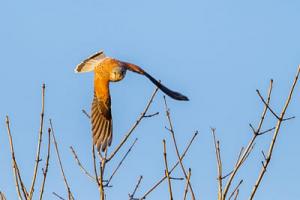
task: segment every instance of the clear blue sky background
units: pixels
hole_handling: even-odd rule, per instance
[[[192,100],[188,102],[178,102],[168,99],[174,121],[176,133],[181,151],[196,129],[200,133],[187,158],[185,165],[193,169],[192,182],[198,199],[216,199],[217,190],[215,157],[210,127],[216,127],[221,144],[225,172],[229,172],[232,167],[241,146],[246,144],[252,135],[247,123],[257,124],[262,108],[262,104],[256,94],[255,89],[260,88],[265,95],[271,77],[275,79],[272,105],[277,111],[281,109],[300,60],[299,34],[300,2],[295,0],[281,1],[277,0],[247,1],[194,0],[189,1],[165,0],[140,1],[136,0],[116,1],[87,0],[83,1],[31,1],[1,0],[0,5],[0,56],[1,60],[0,85],[1,98],[0,102],[0,190],[6,193],[8,199],[17,199],[12,173],[7,133],[5,127],[5,114],[11,117],[11,128],[15,144],[16,154],[26,185],[30,184],[34,161],[39,122],[41,95],[41,83],[46,82],[46,116],[45,131],[49,125],[48,119],[52,117],[67,176],[76,199],[98,199],[97,187],[81,172],[71,156],[68,146],[73,145],[83,162],[92,172],[90,129],[89,122],[81,112],[82,108],[89,110],[93,92],[93,74],[74,75],[73,69],[84,58],[101,49],[105,50],[107,55],[138,64],[171,88],[184,92]],[[138,137],[139,141],[113,181],[114,187],[107,189],[108,199],[126,199],[128,193],[132,191],[139,175],[143,173],[144,179],[137,196],[143,194],[164,172],[162,149],[162,138],[171,139],[164,127],[167,123],[164,111],[162,94],[160,92],[150,109],[150,113],[160,111],[160,115],[142,122],[131,139]],[[274,156],[256,199],[270,199],[274,200],[299,198],[299,164],[300,96],[298,87],[291,105],[286,114],[299,117],[284,125],[274,152]],[[139,75],[129,73],[123,82],[111,85],[114,123],[114,137],[113,146],[115,146],[143,109],[154,88],[150,82]],[[256,179],[261,166],[261,149],[267,150],[271,135],[265,135],[259,139],[246,167],[241,170],[238,177],[245,180],[241,188],[240,199],[246,199]],[[53,151],[45,194],[48,199],[53,199],[52,191],[65,195],[65,189]],[[150,199],[169,199],[166,182],[148,198]],[[184,182],[174,182],[175,199],[181,199]],[[173,147],[168,141],[169,162],[173,164],[176,160]],[[275,121],[269,114],[265,129],[270,128]]]

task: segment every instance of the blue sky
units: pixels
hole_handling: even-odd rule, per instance
[[[190,102],[178,102],[168,99],[181,151],[196,129],[200,133],[187,158],[185,165],[193,170],[192,181],[196,195],[202,199],[216,199],[217,189],[215,158],[210,127],[215,127],[220,138],[225,171],[230,171],[241,146],[246,144],[252,135],[247,123],[257,123],[263,106],[254,90],[258,88],[265,94],[271,77],[275,80],[272,106],[279,112],[283,104],[300,60],[299,34],[300,2],[295,0],[281,1],[277,0],[249,1],[193,0],[189,1],[165,0],[140,1],[136,0],[118,1],[87,0],[83,1],[14,1],[2,0],[0,4],[0,56],[1,60],[0,87],[1,96],[0,113],[0,190],[7,194],[8,199],[17,199],[13,180],[7,135],[5,127],[5,114],[10,116],[17,157],[25,182],[29,186],[33,169],[39,123],[41,83],[46,83],[46,130],[48,126],[48,119],[52,118],[68,179],[77,199],[98,199],[98,190],[81,172],[75,163],[69,150],[69,146],[73,145],[86,167],[92,169],[90,150],[91,143],[89,122],[81,112],[82,108],[89,110],[93,92],[93,74],[73,74],[73,69],[80,61],[96,51],[103,49],[107,55],[137,64],[171,88],[182,92],[190,98]],[[139,175],[144,174],[144,179],[138,197],[163,174],[164,166],[162,152],[162,138],[171,139],[164,127],[167,123],[164,113],[162,93],[159,93],[150,109],[150,113],[160,111],[160,115],[142,122],[131,139],[140,138],[134,150],[129,156],[113,182],[114,187],[107,190],[108,199],[124,199],[133,189]],[[300,176],[298,172],[300,151],[298,147],[300,124],[297,117],[283,126],[271,163],[255,199],[295,199],[299,197],[298,182]],[[114,125],[114,147],[138,117],[154,88],[149,81],[138,75],[129,73],[122,82],[111,85]],[[256,146],[245,167],[239,172],[239,178],[246,179],[241,187],[240,199],[246,199],[260,171],[261,149],[267,150],[271,135],[265,135],[258,140]],[[64,195],[65,190],[53,151],[45,196],[53,200],[52,191]],[[299,103],[300,99],[299,86],[287,114],[300,117]],[[168,199],[168,194],[166,182],[148,199]],[[176,199],[181,199],[184,182],[174,182]],[[176,159],[173,146],[168,142],[169,160],[172,164]],[[275,121],[270,114],[265,129],[270,128]]]

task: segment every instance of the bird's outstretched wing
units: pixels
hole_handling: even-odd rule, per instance
[[[136,65],[130,63],[126,63],[125,61],[125,66],[126,66],[128,70],[135,72],[139,74],[141,74],[145,76],[161,90],[166,94],[172,98],[178,100],[184,101],[188,101],[190,99],[184,95],[178,92],[173,91],[168,88],[162,84],[149,74],[143,70],[143,69]]]
[[[94,146],[95,144],[99,152],[100,150],[105,151],[107,147],[111,145],[112,139],[112,120],[110,100],[110,96],[106,97],[100,97],[102,98],[97,97],[95,93],[94,94],[94,98],[92,103],[91,116],[91,118],[93,139]]]
[[[86,59],[76,66],[75,70],[73,70],[77,73],[89,72],[93,71],[96,66],[106,58],[106,56],[103,51],[99,51]]]

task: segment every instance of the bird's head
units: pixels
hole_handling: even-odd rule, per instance
[[[122,80],[125,77],[126,73],[126,68],[122,66],[121,62],[119,65],[113,66],[112,70],[110,72],[110,81],[115,82]]]

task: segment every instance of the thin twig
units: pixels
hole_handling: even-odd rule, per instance
[[[183,160],[191,145],[198,134],[198,131],[196,131],[191,139],[188,144],[180,158],[180,161],[177,161],[175,165],[173,165],[173,166],[169,172],[170,176],[171,174],[175,168],[179,165],[179,162]],[[154,184],[142,197],[141,199],[140,197],[141,200],[146,199],[147,196],[152,192],[167,178],[165,174],[161,179]]]
[[[164,95],[164,100],[165,104],[166,114],[169,124],[170,128],[169,129],[170,134],[171,132],[172,137],[176,152],[177,157],[179,161],[181,168],[186,180],[187,180],[187,174],[183,164],[180,158],[180,155],[177,144],[174,131],[173,126],[171,119],[169,110],[165,96]],[[188,184],[191,191],[192,199],[195,200],[195,195],[193,191],[192,185],[191,184],[189,179]]]
[[[11,132],[10,127],[10,123],[9,118],[10,117],[6,116],[6,121],[7,131],[9,139],[11,153],[12,159],[12,164],[15,180],[16,188],[18,195],[19,199],[21,200],[23,199],[21,193],[21,189],[23,193],[25,199],[27,199],[28,195],[27,190],[26,192],[26,187],[25,187],[23,182],[21,176],[18,166],[15,156],[14,147]]]
[[[91,177],[93,177],[96,182],[98,186],[99,189],[100,187],[100,183],[97,171],[96,157],[95,154],[95,147],[93,143],[92,144],[92,153],[93,163],[94,173],[95,177],[91,176]],[[91,117],[85,109],[82,109],[83,114],[88,118],[90,119]],[[98,155],[100,160],[104,159],[103,158],[103,157],[100,151],[98,151]],[[87,171],[88,170],[84,170],[85,174]],[[82,170],[84,169],[83,167]],[[90,178],[90,175],[88,175],[89,176]]]
[[[263,103],[267,106],[269,110],[277,119],[278,120],[280,120],[285,121],[290,120],[295,118],[295,116],[290,117],[281,119],[280,118],[275,112],[275,110],[274,112],[266,102],[260,93],[260,92],[258,89],[257,92],[259,96]]]
[[[239,188],[236,192],[234,199],[235,200],[237,200],[237,198],[239,194]]]
[[[236,193],[239,189],[240,186],[243,182],[243,180],[240,180],[240,181],[233,191],[229,197],[229,199],[227,200],[231,200],[231,198],[235,195],[233,194],[237,194]]]
[[[267,130],[263,131],[259,133],[256,134],[261,135],[262,135],[272,131],[276,128],[274,127],[272,128],[271,128]]]
[[[108,150],[106,147],[106,150],[105,150],[103,159],[101,161],[103,160],[104,161],[102,167],[103,165],[103,170],[104,172],[107,162],[107,156]],[[100,151],[99,150],[99,152],[100,152]]]
[[[95,147],[93,143],[92,145],[92,157],[93,155],[92,159],[93,157],[93,162],[94,174],[96,178],[96,180],[98,187],[100,187],[99,176],[98,178],[97,167],[96,160],[95,151]]]
[[[223,180],[230,176],[231,175],[233,171],[230,172],[221,178],[223,179]]]
[[[279,117],[272,108],[270,108],[269,104],[265,101],[261,94],[259,90],[257,89],[256,91],[258,95],[262,101],[271,113],[278,119],[279,119]]]
[[[253,150],[256,143],[253,143],[251,147],[250,148],[242,161],[241,165],[242,164],[244,163],[242,162],[246,162],[245,161],[249,156]]]
[[[104,179],[103,181],[104,177],[105,167],[107,162],[106,157],[107,159],[107,149],[106,147],[103,158],[102,156],[101,156],[100,163],[100,175],[98,189],[99,187],[100,196],[100,200],[105,200],[106,197],[104,187]],[[99,150],[98,152],[100,156],[101,154]]]
[[[174,200],[173,199],[172,187],[170,178],[169,173],[167,158],[166,147],[166,142],[167,141],[163,140],[163,152],[165,167],[165,175],[167,176],[168,184],[169,192],[170,196],[170,200]]]
[[[261,152],[265,160],[267,160],[267,158],[263,150]]]
[[[143,176],[140,176],[136,185],[133,192],[131,193],[133,194],[129,194],[129,200],[135,199],[134,198],[135,194],[137,190],[141,183]]]
[[[50,125],[52,132],[52,136],[55,147],[57,157],[59,162],[60,168],[63,178],[67,191],[68,197],[69,200],[73,200],[74,198],[69,185],[67,181],[67,179],[65,175],[61,160],[58,148],[58,146],[55,136],[53,127],[51,118],[49,121],[50,121]]]
[[[183,178],[175,177],[171,177],[170,175],[170,179],[173,180],[182,181],[186,179]]]
[[[39,131],[38,142],[36,156],[35,164],[34,169],[32,181],[29,194],[29,199],[32,199],[33,196],[35,183],[37,175],[39,164],[40,160],[41,162],[40,155],[41,146],[43,130],[44,118],[44,113],[45,91],[45,84],[43,84],[42,87],[42,105],[40,117],[40,124]]]
[[[134,146],[136,143],[138,139],[136,138],[130,147],[121,160],[114,171],[113,172],[109,179],[108,180],[107,184],[105,185],[108,186],[109,186],[109,184],[116,173],[121,166],[123,162],[131,151]]]
[[[140,116],[129,131],[124,137],[122,141],[120,143],[115,149],[111,155],[107,158],[107,162],[109,162],[115,155],[120,149],[124,144],[142,120],[143,119],[144,119],[148,110],[149,109],[158,90],[158,88],[156,88],[153,93],[148,102],[144,110],[141,114]]]
[[[70,149],[73,155],[75,160],[80,168],[83,172],[85,174],[91,179],[96,182],[96,178],[89,173],[83,166],[78,157],[73,147],[71,146],[70,145]]]
[[[49,128],[48,131],[48,140],[47,155],[45,167],[45,171],[43,168],[42,172],[43,170],[43,179],[40,191],[40,195],[39,199],[42,200],[43,196],[44,190],[46,179],[48,172],[49,163],[50,157],[51,141],[51,128]]]
[[[232,182],[237,172],[248,157],[251,152],[253,148],[253,145],[257,137],[260,136],[257,134],[261,132],[260,131],[264,122],[268,108],[268,106],[270,102],[273,85],[273,81],[271,78],[269,87],[268,92],[267,100],[262,113],[260,121],[256,130],[251,126],[251,127],[253,131],[253,135],[247,146],[240,157],[240,158],[237,163],[236,163],[232,172],[227,182],[223,191],[223,199],[226,199],[226,197]]]
[[[244,151],[244,147],[242,147],[239,153],[235,166],[238,164]],[[233,172],[231,171],[229,174],[230,174]]]
[[[211,130],[213,137],[215,150],[216,156],[217,166],[218,176],[217,181],[218,179],[218,200],[222,200],[222,184],[223,180],[222,173],[222,163],[220,149],[219,141],[217,141],[215,133],[215,129],[213,127]]]
[[[188,191],[188,183],[191,177],[191,168],[189,168],[188,177],[187,181],[186,182],[184,193],[184,200],[186,200]]]
[[[89,114],[88,114],[86,110],[82,109],[82,112],[90,119],[91,118]]]
[[[257,189],[259,186],[263,178],[267,168],[270,162],[275,144],[277,137],[279,132],[287,109],[291,101],[294,90],[297,83],[300,72],[300,66],[299,64],[298,68],[294,81],[291,88],[285,104],[282,110],[276,125],[271,143],[270,144],[269,150],[265,160],[265,164],[264,165],[261,169],[261,171],[257,180],[254,186],[249,199],[251,200],[253,199],[255,194],[256,194]]]
[[[146,115],[144,115],[144,118],[149,118],[154,116],[159,115],[159,112],[155,112],[157,113]]]
[[[104,158],[101,152],[102,151],[97,151],[97,154],[99,158],[99,160],[103,160]]]
[[[64,198],[57,194],[58,193],[53,192],[52,194],[57,197],[57,198],[61,200],[66,200]]]
[[[243,163],[248,157],[252,151],[254,147],[255,144],[253,144],[249,150],[248,151],[248,152],[242,161],[240,161],[241,155],[242,155],[244,148],[244,147],[241,148],[238,158],[235,165],[236,167],[239,163],[240,162],[241,162],[242,165]],[[233,171],[233,170],[226,175],[222,177],[222,179],[226,179],[228,176],[232,175]]]
[[[105,159],[102,159],[100,165],[100,178],[99,180],[100,184],[99,188],[100,196],[100,200],[105,200],[105,194],[103,180],[104,175],[105,163],[106,162]]]

